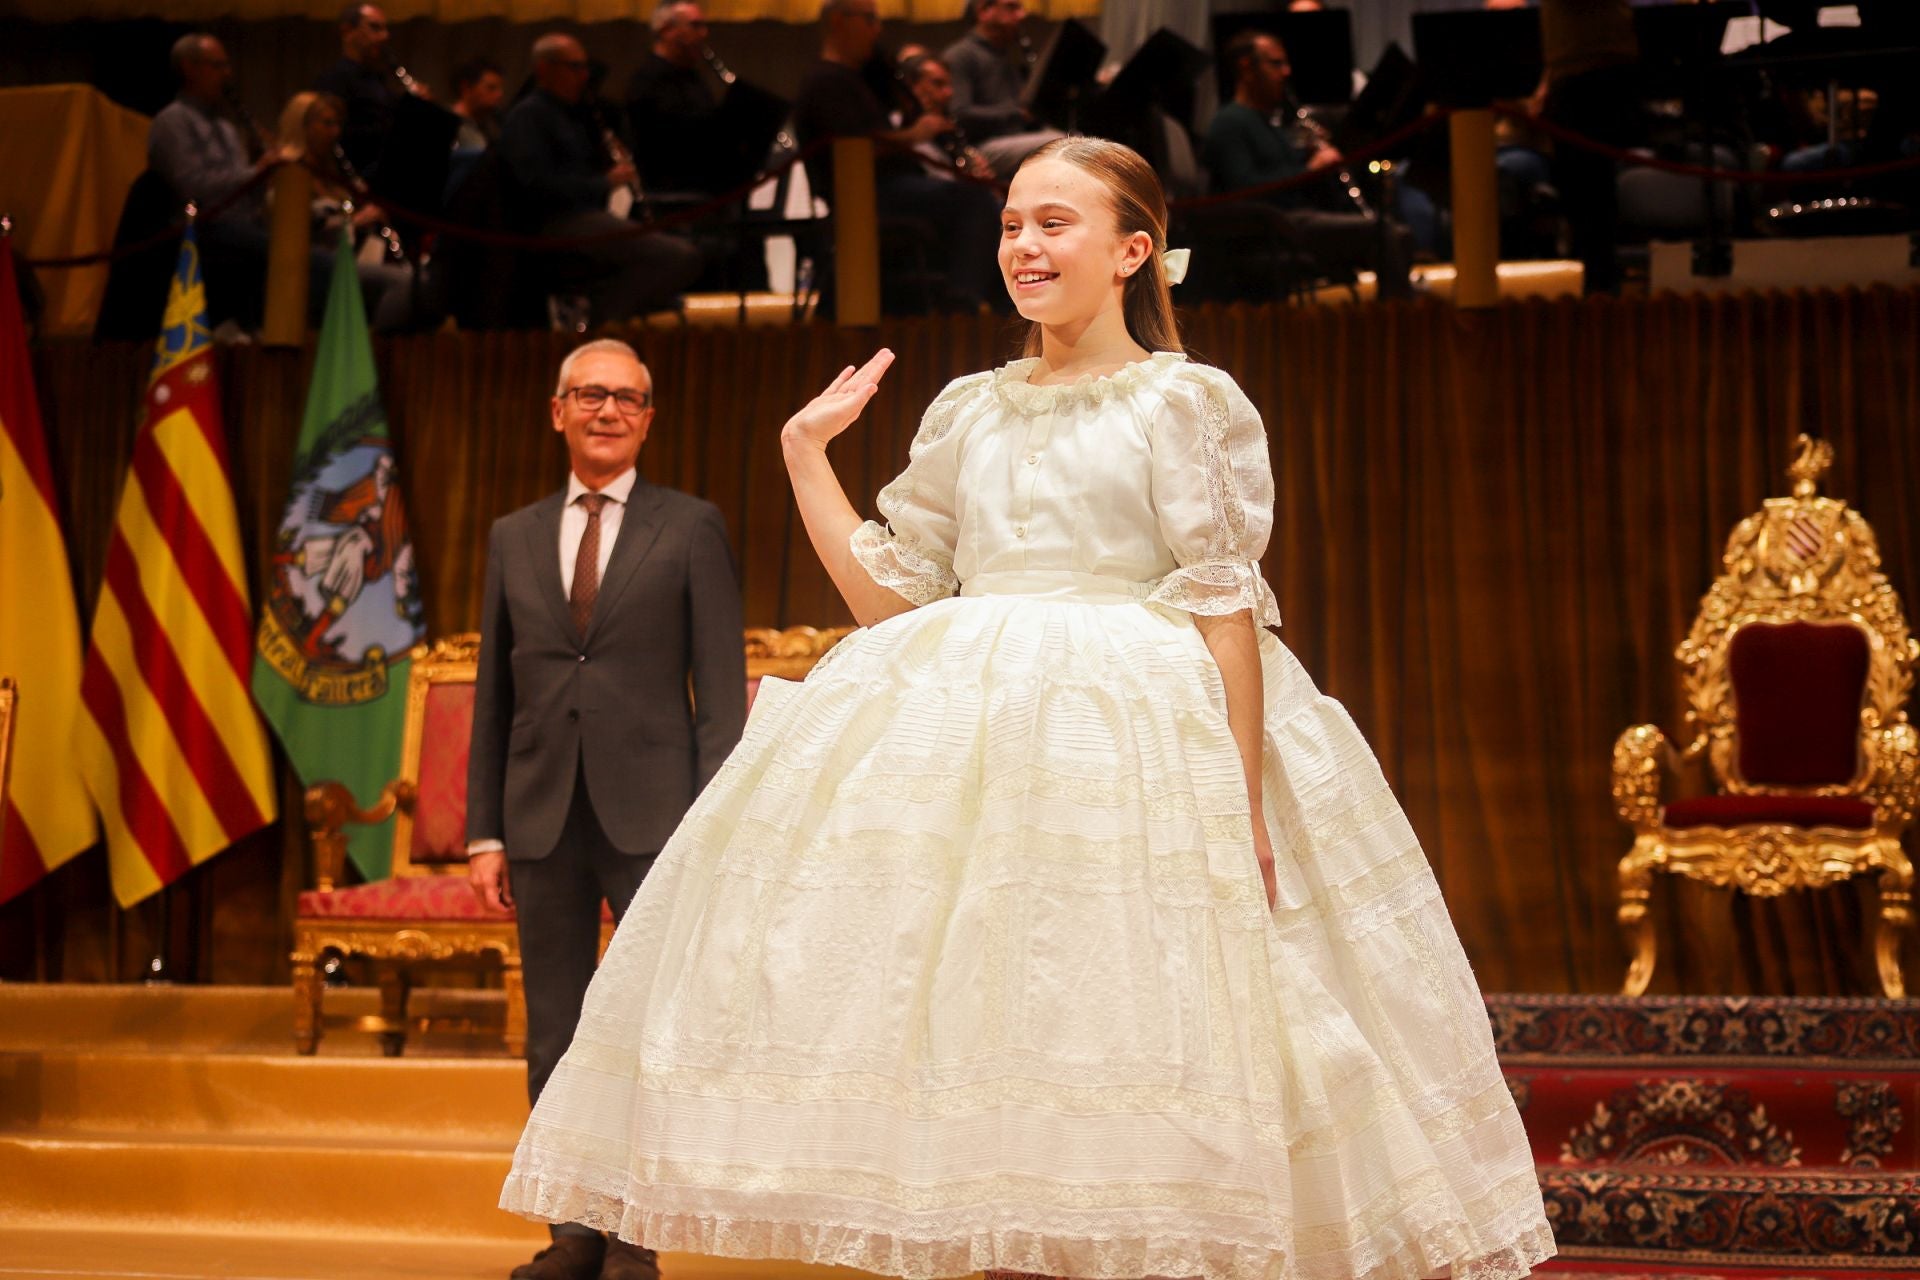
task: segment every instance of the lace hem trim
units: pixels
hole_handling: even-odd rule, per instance
[[[941,1238],[915,1238],[855,1223],[648,1209],[555,1175],[516,1170],[505,1182],[499,1207],[541,1222],[578,1222],[648,1248],[708,1256],[779,1259],[844,1266],[910,1280],[931,1280],[989,1269],[1021,1271],[1086,1280],[1136,1280],[1141,1276],[1175,1276],[1209,1280],[1417,1280],[1450,1267],[1454,1280],[1521,1280],[1556,1251],[1550,1228],[1538,1212],[1501,1216],[1528,1220],[1505,1225],[1512,1235],[1491,1245],[1469,1246],[1466,1229],[1453,1220],[1412,1225],[1394,1242],[1368,1240],[1365,1247],[1294,1259],[1279,1245],[1222,1241],[1218,1230],[1204,1237],[1165,1229],[1133,1238],[1101,1232],[1095,1222],[1083,1237],[1029,1227],[986,1228],[957,1225]],[[1281,1224],[1245,1224],[1241,1229],[1259,1235],[1285,1230]],[[1226,1225],[1187,1218],[1188,1231]]]
[[[893,591],[917,607],[956,595],[959,583],[948,560],[937,552],[903,535],[897,535],[875,522],[867,521],[853,533],[849,543],[851,551],[876,584]]]

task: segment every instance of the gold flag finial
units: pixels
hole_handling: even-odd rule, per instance
[[[1793,496],[1797,498],[1811,498],[1817,495],[1821,480],[1832,465],[1833,452],[1831,445],[1823,439],[1816,439],[1802,432],[1795,440],[1796,455],[1788,469],[1788,474],[1793,483]]]

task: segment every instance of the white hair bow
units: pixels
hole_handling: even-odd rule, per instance
[[[1181,283],[1187,272],[1191,251],[1185,247],[1166,250],[1162,255],[1162,264],[1167,282],[1170,286]]]

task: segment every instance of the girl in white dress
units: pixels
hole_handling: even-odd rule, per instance
[[[1280,619],[1258,566],[1272,527],[1273,487],[1263,424],[1230,376],[1181,355],[1169,299],[1164,200],[1150,167],[1118,144],[1074,137],[1037,151],[1012,182],[999,254],[1009,291],[1034,328],[1027,359],[952,382],[928,408],[905,470],[878,498],[887,526],[862,522],[832,474],[825,447],[859,416],[893,357],[848,370],[786,424],[782,438],[799,506],[816,549],[861,623],[802,683],[763,682],[744,738],[663,851],[604,957],[571,1048],[534,1109],[502,1196],[503,1207],[547,1221],[580,1221],[658,1250],[834,1263],[916,1280],[995,1270],[1090,1278],[1481,1280],[1522,1276],[1554,1250],[1525,1137],[1496,1062],[1484,1007],[1428,866],[1364,739],[1269,631]]]

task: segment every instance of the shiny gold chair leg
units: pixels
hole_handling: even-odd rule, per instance
[[[383,1054],[389,1057],[397,1057],[403,1054],[407,1035],[407,1010],[410,987],[409,975],[398,965],[383,970],[380,978],[382,1027],[379,1038]]]
[[[296,1052],[302,1055],[315,1054],[320,1033],[323,986],[314,954],[297,951],[291,955],[292,983],[294,1002],[293,1035]]]
[[[514,1057],[524,1056],[527,1037],[527,1017],[521,960],[517,953],[502,957],[503,986],[506,1000],[504,1038],[506,1051]]]
[[[1630,962],[1622,989],[1623,995],[1638,996],[1646,992],[1656,964],[1656,939],[1650,914],[1650,897],[1652,881],[1652,864],[1637,845],[1619,864],[1620,903],[1617,918],[1630,954]]]
[[[1880,876],[1880,919],[1876,933],[1876,962],[1884,993],[1888,998],[1901,999],[1905,994],[1900,954],[1905,933],[1912,923],[1911,896],[1914,875],[1911,865],[1903,857],[1899,865],[1889,866]]]

